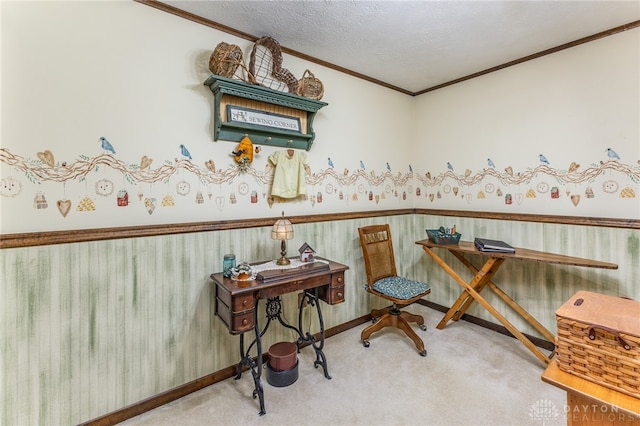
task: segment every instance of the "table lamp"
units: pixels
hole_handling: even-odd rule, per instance
[[[284,218],[284,212],[282,212],[282,218],[276,221],[272,228],[271,238],[275,240],[281,240],[281,258],[276,261],[276,265],[290,265],[290,260],[286,256],[286,240],[293,239],[293,229],[292,225],[290,221]]]

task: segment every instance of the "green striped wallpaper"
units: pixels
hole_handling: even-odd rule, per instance
[[[113,411],[237,363],[239,358],[238,337],[230,335],[213,313],[212,290],[209,274],[220,270],[223,253],[235,253],[238,261],[268,260],[279,256],[279,243],[270,239],[269,228],[196,233],[0,250],[0,424],[76,424]],[[295,238],[288,242],[288,253],[293,256],[305,241],[321,255],[351,266],[346,275],[346,302],[335,306],[322,305],[327,328],[355,319],[386,303],[364,292],[364,271],[356,227],[386,222],[391,225],[399,273],[430,282],[432,288],[431,301],[447,306],[459,295],[459,287],[414,242],[427,236],[423,230],[455,223],[464,240],[481,235],[507,240],[514,245],[619,263],[620,269],[611,271],[511,262],[506,262],[494,280],[551,330],[555,330],[554,310],[576,291],[582,289],[640,299],[640,231],[634,230],[417,215],[403,215],[372,219],[358,219],[295,225]],[[290,330],[275,325],[265,336],[264,348],[278,341],[295,339]],[[285,296],[285,316],[295,322],[296,295]],[[535,333],[507,311],[507,317],[526,332]],[[487,319],[493,319],[475,305],[469,313]],[[310,320],[310,331],[317,331],[317,321]],[[441,331],[429,324],[432,333]]]

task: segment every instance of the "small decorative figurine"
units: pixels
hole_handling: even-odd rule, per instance
[[[300,256],[300,260],[303,262],[314,262],[314,256],[315,250],[305,242],[299,249]]]
[[[244,172],[248,170],[253,160],[254,155],[252,142],[249,137],[245,135],[237,147],[236,151],[232,151],[235,161],[238,165],[239,169]]]
[[[253,272],[251,267],[248,262],[243,262],[231,269],[231,275],[237,280],[248,280],[252,278]]]

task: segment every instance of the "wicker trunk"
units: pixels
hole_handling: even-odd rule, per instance
[[[562,370],[609,388],[640,399],[640,303],[631,300],[584,291],[579,291],[556,311],[558,334],[556,339],[558,367]]]

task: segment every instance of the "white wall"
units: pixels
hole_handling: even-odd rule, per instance
[[[2,120],[0,162],[0,231],[11,233],[278,216],[283,209],[287,215],[415,207],[625,218],[640,218],[640,88],[640,30],[634,29],[413,98],[286,55],[282,64],[300,78],[307,68],[324,82],[326,107],[320,110],[315,121],[316,141],[308,154],[312,174],[307,179],[309,199],[270,206],[267,201],[271,171],[266,169],[268,155],[279,148],[265,147],[247,174],[238,173],[230,155],[236,143],[212,140],[213,96],[203,82],[211,74],[207,68],[209,55],[220,41],[240,45],[248,59],[252,43],[137,3],[123,2],[2,2]],[[180,144],[187,145],[197,169],[208,174],[203,162],[213,159],[223,183],[209,185],[184,168],[176,168]],[[143,155],[154,159],[146,180],[131,179],[126,172],[139,166]],[[121,170],[98,160],[105,157],[97,138],[106,136],[117,150],[110,159],[121,165]],[[130,205],[119,208],[115,199],[120,188],[129,191]],[[101,196],[95,186],[104,180],[114,185],[111,195]],[[37,155],[48,150],[54,155],[55,167],[48,167]],[[179,195],[176,185],[183,180],[190,184],[189,194]],[[57,201],[72,204],[66,217],[57,209]],[[83,200],[93,202],[95,211],[77,211]],[[157,208],[150,214],[143,199],[155,197]],[[48,208],[36,209],[35,197],[45,197]],[[611,162],[605,151],[610,146],[621,158]],[[248,183],[250,190],[245,196],[238,191],[240,183]],[[174,207],[163,207],[161,203],[167,196],[175,201]],[[540,152],[550,160],[549,166],[540,166]],[[328,157],[334,162],[337,180],[328,168]],[[257,203],[249,202],[252,190],[260,196]],[[204,204],[196,204],[196,193],[203,193]],[[567,171],[573,161],[581,166],[574,172]],[[493,171],[487,167],[487,157],[497,165]],[[558,198],[550,198],[553,187],[558,188]],[[161,168],[171,170],[162,179]],[[504,203],[509,193],[513,204]],[[367,167],[360,172],[360,159]],[[504,171],[511,166],[513,177]],[[455,170],[447,171],[447,161]]]
[[[415,146],[416,155],[423,159],[422,167],[441,180],[425,186],[427,194],[440,192],[442,198],[423,199],[416,206],[453,209],[640,219],[640,29],[636,28],[432,92],[417,98],[416,108],[419,118],[416,131],[426,142]],[[612,162],[606,151],[610,146],[621,159]],[[453,164],[454,173],[445,175],[447,160]],[[551,189],[555,185],[559,190],[559,198],[550,198]],[[504,195],[511,193],[513,198],[512,205],[505,205]],[[538,160],[541,153],[551,163],[546,167]],[[488,169],[488,157],[496,164],[495,173]],[[581,166],[574,172],[568,172],[572,161]],[[447,187],[459,187],[458,197]],[[588,199],[585,192],[592,188],[594,197]],[[513,177],[504,170],[512,167]],[[632,192],[634,197],[622,198]],[[477,196],[482,191],[487,198]],[[461,197],[469,193],[470,199]]]
[[[9,233],[189,222],[257,217],[279,216],[284,208],[287,215],[411,207],[412,200],[389,196],[395,185],[385,166],[388,161],[396,172],[408,173],[406,150],[400,147],[411,144],[413,101],[410,97],[286,55],[282,64],[300,78],[308,68],[324,83],[326,106],[318,112],[313,126],[317,136],[308,156],[312,174],[308,179],[308,194],[322,194],[322,204],[305,200],[268,207],[267,198],[271,173],[265,172],[268,155],[280,148],[265,147],[255,160],[249,173],[239,175],[230,153],[238,144],[226,141],[213,141],[213,95],[203,83],[210,74],[207,63],[212,50],[222,41],[239,45],[244,51],[247,64],[252,43],[138,3],[130,2],[2,2],[2,148],[0,152],[2,233]],[[222,184],[203,184],[195,174],[183,168],[172,169],[180,155],[179,144],[187,145],[195,167],[208,174],[204,162],[212,159],[224,180]],[[138,168],[144,155],[153,159],[147,181],[132,181],[123,171]],[[102,135],[108,139],[117,153],[107,158],[122,165],[122,170],[97,161],[104,153],[98,140]],[[131,199],[128,207],[118,207],[116,200],[119,189],[127,189]],[[100,195],[95,187],[100,181],[112,182],[114,190],[109,196]],[[54,155],[55,167],[46,166],[36,155],[49,150]],[[139,195],[144,198],[156,198],[157,208],[150,215]],[[92,200],[96,211],[86,212],[76,210],[85,198]],[[66,218],[56,209],[58,200],[72,203]],[[188,195],[177,194],[176,186],[181,180],[191,184]],[[47,199],[47,209],[34,208],[34,199],[39,193]],[[367,199],[365,191],[370,189],[378,195],[389,190],[377,203]],[[342,181],[326,173],[330,156]],[[168,196],[174,199],[175,207],[161,207],[161,200]],[[172,170],[167,179],[153,180],[162,175],[161,166]],[[249,194],[238,193],[239,183],[249,183]],[[367,165],[366,175],[358,175],[360,159]],[[205,204],[195,204],[197,191],[203,192]],[[250,192],[256,190],[260,201],[252,205]],[[230,194],[237,196],[237,204],[231,205]],[[223,204],[215,203],[222,196]]]

